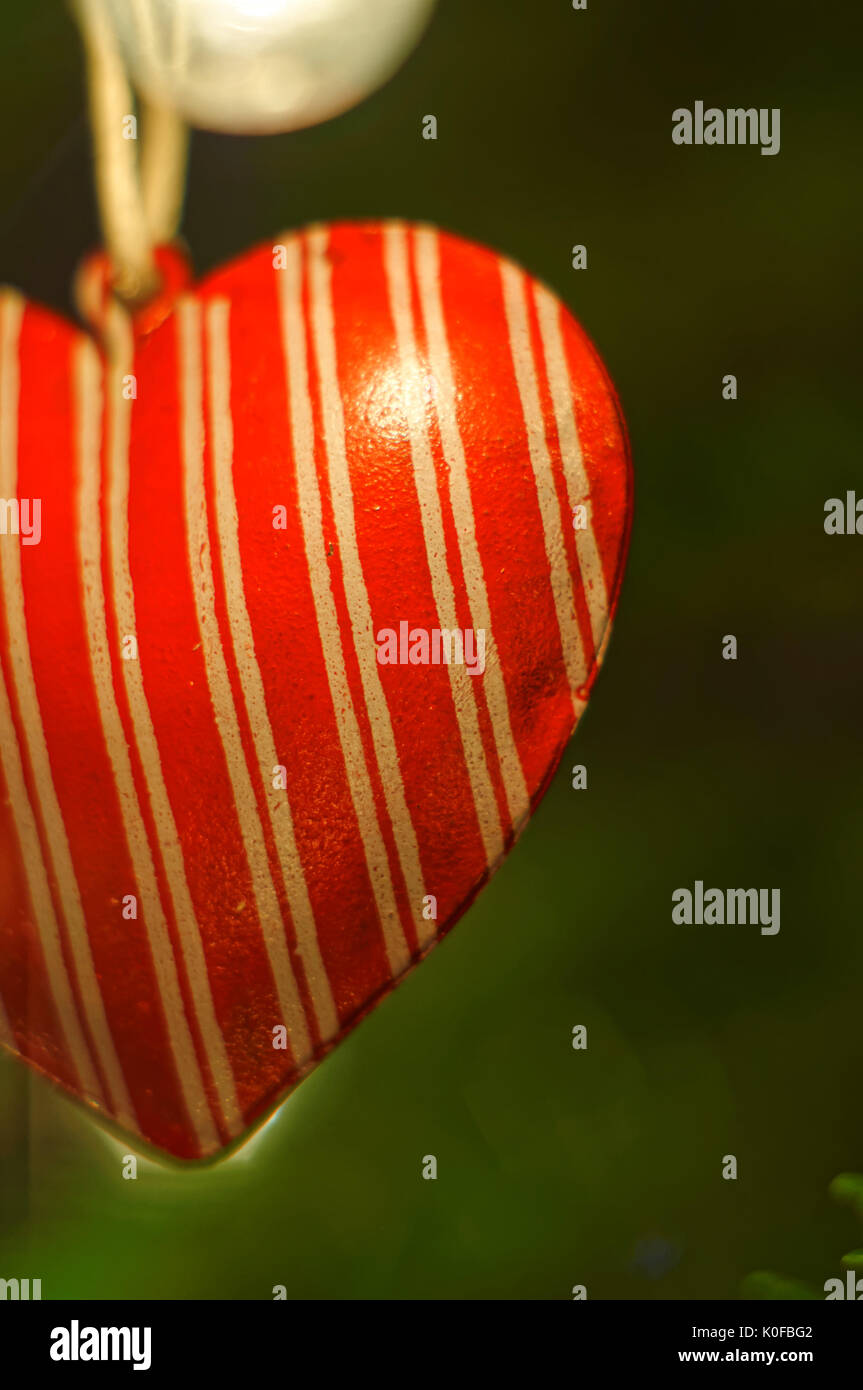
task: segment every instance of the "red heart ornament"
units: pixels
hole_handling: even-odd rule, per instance
[[[548,289],[491,251],[425,226],[394,223],[316,227],[247,254],[131,325],[117,308],[104,313],[109,352],[68,322],[5,291],[0,306],[0,665],[0,1036],[8,1048],[131,1134],[183,1159],[213,1155],[238,1140],[380,1001],[451,927],[510,849],[548,783],[587,699],[610,629],[628,546],[632,485],[626,431],[609,377],[583,331]],[[99,305],[98,264],[87,280]]]

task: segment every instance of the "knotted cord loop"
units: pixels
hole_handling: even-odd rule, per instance
[[[147,100],[140,101],[144,142],[137,141],[137,129],[128,124],[134,113],[134,96],[111,21],[101,0],[71,0],[83,35],[87,62],[96,187],[105,246],[114,270],[114,292],[129,305],[140,305],[158,291],[160,280],[154,249],[171,241],[177,232],[182,213],[189,132],[180,117],[170,109]],[[139,161],[138,148],[142,142],[144,148]]]

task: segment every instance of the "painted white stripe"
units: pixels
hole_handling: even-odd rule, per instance
[[[233,651],[263,781],[270,823],[283,872],[287,897],[321,1038],[328,1042],[339,1031],[339,1018],[322,955],[305,876],[295,838],[293,819],[287,791],[272,789],[273,769],[282,762],[276,748],[246,600],[239,539],[239,524],[233,476],[234,441],[231,398],[230,307],[228,300],[212,300],[207,310],[209,400],[215,482],[215,506]]]
[[[90,665],[106,749],[112,768],[127,843],[140,896],[142,912],[177,1073],[191,1123],[205,1154],[220,1146],[220,1142],[209,1107],[185,1010],[176,966],[145,825],[138,800],[126,738],[115,695],[102,573],[102,542],[100,508],[101,473],[102,370],[99,353],[89,340],[82,339],[75,352],[76,444],[78,479],[78,542],[83,603],[88,636]]]
[[[586,510],[588,526],[574,532],[577,555],[588,608],[595,652],[600,652],[608,617],[608,602],[602,563],[592,525],[589,479],[586,472],[576,422],[572,389],[562,335],[560,303],[544,286],[535,285],[534,294],[548,378],[556,420],[570,509],[583,504]]]
[[[575,607],[575,592],[567,560],[562,522],[540,402],[537,374],[530,337],[524,273],[512,263],[502,259],[500,263],[505,307],[514,371],[527,432],[528,449],[536,486],[552,589],[566,670],[574,705],[578,713],[576,692],[586,680],[587,665]]]
[[[102,330],[104,280],[99,262],[93,258],[83,263],[76,273],[74,285],[74,295],[75,305],[82,319],[98,334]]]
[[[287,252],[286,268],[276,272],[280,304],[283,348],[291,420],[292,440],[306,557],[328,679],[348,781],[392,975],[399,976],[409,963],[410,956],[395,896],[385,844],[377,816],[373,792],[346,673],[339,624],[325,548],[320,489],[316,470],[315,441],[302,297],[303,281],[301,244],[297,237],[283,237]],[[369,622],[369,644],[374,650]]]
[[[312,334],[319,377],[324,436],[330,487],[349,616],[371,734],[402,873],[406,883],[412,916],[422,944],[435,937],[434,924],[423,918],[424,881],[417,838],[407,802],[390,715],[379,672],[370,605],[357,542],[352,489],[347,458],[344,412],[338,373],[331,267],[328,255],[329,230],[318,226],[307,233]]]
[[[25,612],[19,542],[0,541],[0,574],[8,633],[11,676],[43,823],[64,909],[72,955],[86,1017],[109,1087],[112,1112],[123,1123],[138,1128],[107,1023],[95,970],[63,819],[56,795],[35,684]],[[8,698],[3,687],[0,743],[27,880],[51,987],[70,1058],[81,1080],[82,1094],[104,1106],[102,1090],[78,1016],[64,962],[58,926],[48,887],[48,872],[42,856],[33,809],[28,796]],[[5,292],[0,301],[0,497],[17,498],[18,478],[19,345],[24,302],[17,294]]]
[[[400,362],[402,394],[427,559],[439,627],[451,631],[458,627],[455,593],[448,568],[445,531],[434,463],[425,422],[428,379],[420,367],[412,312],[406,228],[400,223],[387,223],[383,233],[384,259],[390,305]],[[497,800],[487,764],[478,715],[476,682],[486,677],[471,677],[464,665],[449,664],[447,668],[467,771],[487,861],[492,869],[503,858],[504,846]],[[491,621],[483,624],[488,639]]]
[[[211,702],[228,769],[239,825],[251,875],[252,889],[282,1015],[296,1063],[303,1066],[312,1056],[312,1043],[287,944],[285,929],[269,864],[264,833],[246,759],[217,620],[204,475],[204,403],[200,305],[193,299],[184,299],[177,309],[185,510],[189,568]]]
[[[487,632],[487,660],[483,680],[510,816],[515,828],[521,828],[529,815],[529,795],[511,724],[508,696],[499,656],[494,642],[490,606],[476,532],[476,526],[464,449],[458,421],[456,389],[441,290],[438,234],[435,228],[416,228],[414,235],[417,277],[431,372],[437,386],[433,395],[444,455],[449,471],[450,495],[473,627]]]
[[[139,753],[160,852],[172,901],[185,971],[225,1125],[233,1137],[241,1132],[244,1122],[225,1041],[215,1012],[206,959],[186,874],[184,855],[163,774],[161,757],[143,681],[141,652],[138,659],[120,661],[136,745]],[[129,550],[129,454],[132,401],[124,398],[123,378],[134,370],[134,353],[130,320],[117,304],[107,310],[106,340],[110,346],[108,417],[108,543],[116,624],[114,640],[119,651],[126,636],[136,635],[137,623]]]
[[[44,863],[34,814],[27,792],[5,681],[0,669],[0,766],[8,793],[28,889],[62,1037],[64,1050],[79,1079],[79,1088],[84,1096],[101,1104],[101,1092],[78,1018],[69,981],[64,967],[59,929],[48,886],[48,873]],[[11,1028],[4,1014],[6,1037],[1,1039],[15,1046]]]

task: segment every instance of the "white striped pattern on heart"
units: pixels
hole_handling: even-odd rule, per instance
[[[557,298],[506,259],[428,227],[389,223],[317,227],[246,255],[181,297],[165,323],[144,337],[116,307],[103,317],[107,356],[84,334],[9,290],[0,295],[0,499],[41,498],[43,532],[39,546],[0,534],[0,1041],[125,1130],[181,1158],[209,1156],[228,1146],[264,1115],[445,933],[510,849],[545,787],[586,700],[606,642],[625,558],[631,503],[629,451],[614,392],[591,345]],[[376,634],[407,619],[412,627],[485,630],[487,669],[378,664]],[[276,1027],[286,1028],[287,1048],[273,1048]]]

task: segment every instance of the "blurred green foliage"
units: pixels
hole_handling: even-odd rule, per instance
[[[618,623],[592,705],[544,804],[510,860],[443,947],[310,1078],[245,1151],[216,1168],[188,1172],[143,1161],[137,1183],[121,1181],[120,1147],[74,1107],[5,1059],[0,1064],[0,1275],[42,1277],[44,1297],[267,1298],[278,1283],[294,1298],[565,1298],[582,1282],[591,1298],[712,1298],[734,1296],[746,1271],[770,1264],[820,1288],[848,1240],[844,1217],[825,1196],[831,1174],[859,1166],[863,1152],[860,901],[863,540],[824,536],[823,502],[863,483],[858,438],[861,189],[855,166],[861,135],[857,50],[846,33],[851,6],[739,0],[593,1],[580,13],[564,0],[443,0],[426,39],[398,77],[358,109],[316,130],[262,140],[195,136],[185,230],[200,271],[293,223],[339,217],[398,215],[428,219],[507,251],[560,292],[600,347],[629,418],[637,477],[636,526]],[[58,3],[14,3],[0,14],[3,205],[0,209],[0,278],[63,308],[76,259],[95,238],[80,62],[72,25]],[[694,881],[782,888],[782,932],[671,926],[670,893]],[[694,102],[782,108],[782,153],[766,159],[754,148],[672,146],[671,110]],[[573,792],[567,768],[586,763],[589,789]],[[723,634],[738,635],[738,662],[719,659]],[[739,401],[721,401],[724,373],[738,375]],[[420,1180],[425,1153],[439,1157],[438,1182]],[[588,246],[588,270],[570,270],[573,243]],[[436,144],[419,138],[426,112],[440,121]],[[573,1024],[588,1025],[588,1051],[571,1050]],[[725,1153],[738,1156],[738,1181],[720,1179]]]
[[[768,1300],[820,1300],[826,1297],[826,1289],[835,1296],[835,1284],[831,1287],[829,1280],[839,1280],[843,1296],[848,1297],[847,1271],[854,1271],[856,1281],[863,1268],[863,1249],[856,1249],[842,1256],[838,1269],[827,1275],[826,1280],[817,1288],[769,1271],[754,1271],[743,1282],[741,1291],[744,1298]],[[863,1222],[863,1175],[844,1173],[835,1178],[830,1185],[830,1195],[837,1201],[851,1208],[861,1222]]]

